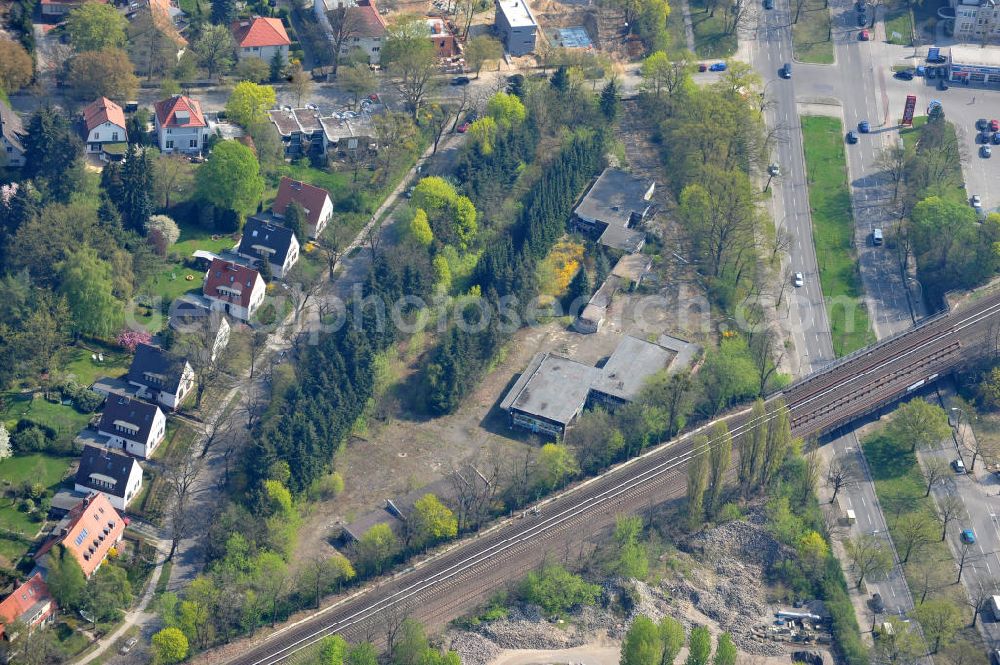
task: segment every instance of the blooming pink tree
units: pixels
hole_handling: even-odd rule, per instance
[[[133,354],[139,344],[149,344],[152,338],[149,332],[132,330],[123,330],[116,336],[116,342],[121,346]]]

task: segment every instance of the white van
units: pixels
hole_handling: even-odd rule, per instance
[[[872,241],[874,246],[879,246],[883,244],[883,233],[881,228],[875,228],[872,233]]]

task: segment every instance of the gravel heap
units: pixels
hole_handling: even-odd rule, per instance
[[[479,632],[501,648],[518,649],[561,649],[580,645],[586,641],[576,628],[566,624],[558,625],[544,620],[536,608],[530,606],[526,608],[512,608],[508,617],[482,625]]]
[[[463,631],[450,631],[446,636],[449,649],[457,652],[460,656],[463,665],[485,665],[495,659],[500,654],[501,649],[498,645],[479,633]]]

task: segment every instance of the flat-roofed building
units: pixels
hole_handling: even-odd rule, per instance
[[[537,23],[525,0],[495,0],[495,23],[502,42],[507,52],[512,56],[522,56],[534,52],[536,44]]]
[[[607,168],[596,180],[574,211],[576,226],[582,230],[594,234],[602,245],[629,253],[639,252],[645,242],[645,232],[634,228],[646,218],[652,206],[652,198],[656,184],[615,168]]]
[[[1000,83],[1000,48],[987,46],[983,47],[967,45],[955,45],[950,48],[949,69],[949,77],[953,81],[976,83]]]

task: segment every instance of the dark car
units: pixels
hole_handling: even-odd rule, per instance
[[[847,133],[846,138],[847,143],[854,144],[858,143],[859,139],[857,134],[853,129]]]
[[[992,143],[995,145],[1000,145],[1000,132],[993,134],[992,139]]]
[[[766,10],[770,10],[774,8],[774,1],[772,0],[763,0],[763,8]]]
[[[783,67],[779,70],[779,74],[782,78],[786,79],[790,79],[792,76],[792,67],[791,63],[785,63]]]
[[[986,144],[990,143],[991,137],[991,133],[987,131],[981,131],[977,136],[976,143]]]
[[[858,125],[858,131],[861,133],[870,133],[870,123],[866,120],[861,120]]]
[[[938,83],[938,89],[943,91],[949,89],[949,87],[944,79],[941,79]]]
[[[898,79],[907,81],[911,80],[915,77],[912,71],[906,70],[903,70],[895,72],[894,77]]]
[[[871,609],[877,613],[881,613],[885,611],[884,601],[879,593],[874,593],[871,598],[870,603]]]
[[[855,8],[857,12],[862,13],[866,11],[867,4],[861,0],[857,0],[855,3]]]
[[[708,69],[708,65],[705,63],[699,63],[698,67],[698,71],[701,72],[706,72]]]
[[[986,118],[981,118],[976,121],[975,126],[977,130],[981,131],[985,131],[989,126],[989,122]]]
[[[867,23],[867,18],[865,13],[858,13],[857,18],[857,27],[864,27]]]
[[[461,86],[468,85],[471,81],[470,77],[464,76],[457,76],[452,79],[451,85],[456,86]]]

